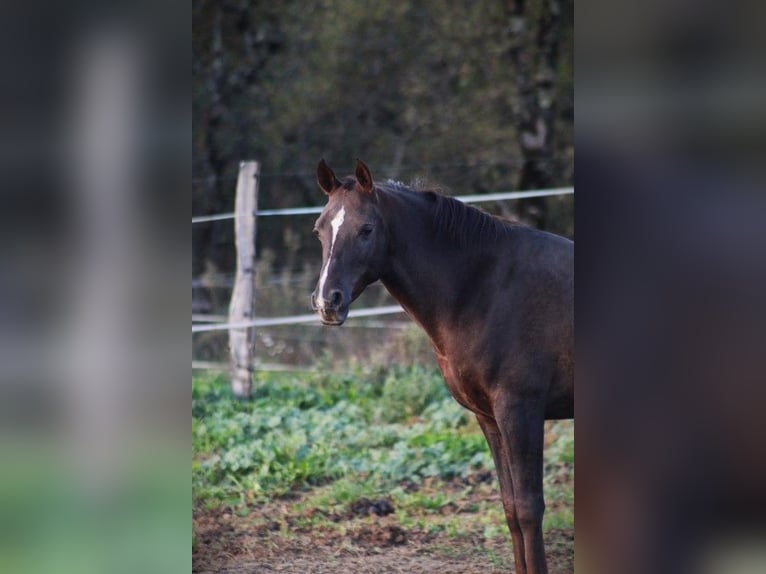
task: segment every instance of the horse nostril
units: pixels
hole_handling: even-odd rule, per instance
[[[310,302],[311,300],[311,308],[316,311],[317,310],[316,299],[316,291],[315,291],[311,293]]]
[[[330,305],[334,308],[336,308],[340,306],[342,299],[342,295],[340,291],[336,290],[335,290],[331,292]]]

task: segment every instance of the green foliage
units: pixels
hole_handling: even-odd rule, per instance
[[[565,427],[573,432],[563,433],[548,447],[548,459],[557,463],[564,464],[574,464],[574,444],[573,421],[562,421],[557,424]]]
[[[311,374],[299,375],[259,375],[255,384],[256,392],[253,401],[238,401],[230,396],[223,377],[193,379],[193,485],[195,498],[246,499],[283,493],[292,488],[299,488],[344,478],[369,480],[378,484],[394,485],[405,480],[416,482],[427,477],[449,478],[491,467],[491,458],[481,433],[469,423],[466,411],[451,399],[436,372],[416,367],[409,370],[397,370],[381,382],[373,376],[366,379],[352,376]]]
[[[418,366],[409,369],[393,368],[385,380],[380,400],[379,415],[381,420],[388,423],[403,422],[416,415],[420,415],[427,406],[434,402],[449,397],[441,375],[437,372]]]
[[[354,366],[346,373],[334,373],[325,368],[311,373],[257,373],[252,401],[232,399],[225,376],[193,378],[192,423],[193,445],[192,480],[194,501],[215,505],[225,502],[236,506],[281,495],[291,490],[308,490],[305,505],[336,512],[361,497],[392,496],[403,521],[424,519],[421,513],[432,514],[452,503],[454,496],[436,486],[443,480],[466,477],[477,472],[494,471],[491,455],[474,417],[450,397],[438,372],[421,366],[385,369]],[[546,426],[547,447],[545,453],[545,527],[571,527],[574,519],[572,478],[574,454],[573,421],[555,421]],[[488,521],[487,532],[505,532],[501,507],[482,509]],[[419,483],[419,489],[408,488]]]

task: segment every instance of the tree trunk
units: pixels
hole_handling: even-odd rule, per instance
[[[509,44],[508,56],[516,75],[516,92],[511,103],[512,115],[518,134],[518,141],[522,156],[522,167],[517,186],[518,190],[551,188],[557,185],[554,151],[555,117],[556,113],[556,81],[559,53],[561,6],[560,0],[541,0],[537,6],[539,13],[536,30],[531,29],[530,8],[525,0],[507,0]],[[522,219],[540,228],[545,228],[546,220],[545,198],[531,198],[519,201],[519,214]]]

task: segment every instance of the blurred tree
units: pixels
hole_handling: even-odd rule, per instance
[[[557,110],[562,88],[572,92],[571,65],[569,75],[561,78],[560,56],[563,36],[562,25],[571,30],[573,22],[573,3],[569,0],[539,0],[535,3],[524,0],[506,0],[508,40],[507,53],[514,75],[514,80],[508,93],[508,101],[514,126],[517,130],[519,147],[522,157],[522,167],[517,186],[519,190],[548,188],[556,186],[561,179],[561,168],[559,164],[555,145],[557,133],[561,129],[557,121]],[[546,200],[542,198],[530,198],[519,203],[521,216],[539,227],[546,228]],[[571,34],[567,34],[567,39],[571,45]],[[573,54],[570,46],[569,57]]]
[[[572,184],[572,33],[571,0],[539,0],[518,5],[491,1],[399,1],[391,3],[345,0],[250,2],[243,0],[193,0],[194,100],[194,215],[232,209],[237,165],[241,159],[257,159],[263,166],[258,199],[262,208],[322,203],[314,181],[314,165],[323,156],[341,173],[351,170],[355,157],[364,158],[378,179],[425,180],[453,194],[484,193],[530,187]],[[233,269],[233,246],[230,221],[193,227],[194,276],[209,266],[223,271]],[[286,232],[298,256],[291,259],[299,265],[303,254],[317,258],[310,223],[301,218],[289,221],[264,218],[259,224],[259,247],[283,251]],[[564,234],[572,231],[556,227],[571,220],[571,198],[556,203],[560,216],[536,221]]]
[[[284,40],[279,31],[280,17],[285,15],[279,3],[252,3],[245,0],[194,0],[193,5],[193,173],[192,206],[194,214],[216,213],[232,208],[234,187],[239,161],[250,158],[253,151],[247,140],[257,133],[258,126],[247,105],[263,81],[262,74],[270,59],[284,47]],[[204,269],[205,262],[223,263],[228,270],[233,262],[231,250],[231,223],[224,222],[197,226],[193,231],[193,275],[199,275]]]

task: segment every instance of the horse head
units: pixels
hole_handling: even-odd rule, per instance
[[[378,198],[369,169],[362,161],[357,160],[355,175],[340,181],[322,158],[317,167],[317,181],[320,188],[328,197],[327,204],[315,224],[314,232],[322,244],[323,260],[319,279],[311,298],[312,308],[319,313],[321,321],[327,325],[341,325],[346,320],[350,305],[369,284],[379,279],[386,259],[387,245],[386,228],[378,206]]]

